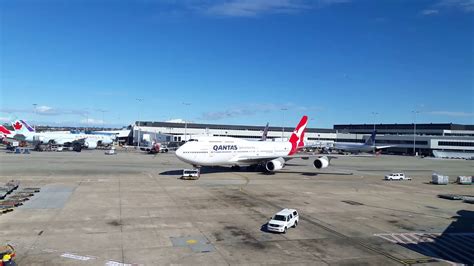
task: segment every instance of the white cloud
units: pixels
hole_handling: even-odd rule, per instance
[[[439,0],[438,2],[433,5],[433,7],[438,8],[452,8],[461,10],[465,12],[474,12],[474,0]]]
[[[303,112],[314,110],[319,110],[322,108],[316,107],[310,107],[298,105],[291,103],[285,104],[251,104],[245,105],[238,107],[230,108],[226,110],[220,111],[210,112],[206,112],[202,114],[200,119],[205,120],[218,120],[228,118],[247,116],[251,116],[260,113],[267,113],[275,111],[282,111],[282,109],[291,110],[295,110]]]
[[[71,115],[75,115],[84,116],[86,115],[90,112],[84,109],[71,109],[57,108],[44,105],[40,105],[42,106],[37,106],[36,109],[32,108],[12,108],[4,107],[0,108],[0,112],[4,113],[13,114],[11,113],[22,114],[27,114],[25,113],[32,114],[48,116]]]
[[[211,6],[207,8],[206,13],[214,15],[225,16],[256,16],[263,13],[293,13],[310,7],[306,5],[300,1],[288,0],[235,0],[216,4]]]
[[[446,116],[457,117],[474,117],[474,113],[464,112],[446,111],[430,111],[432,112],[427,112],[427,114],[434,115]]]
[[[338,4],[350,2],[352,0],[221,0],[211,3],[208,1],[198,1],[194,2],[193,9],[205,14],[226,17],[253,17],[265,14],[287,14],[298,13],[306,10],[323,7],[334,4]]]
[[[97,125],[102,125],[104,124],[104,120],[91,118],[86,118],[88,119],[83,119],[80,121],[82,124]]]
[[[178,118],[176,119],[171,119],[164,122],[175,123],[185,123],[185,120]]]
[[[422,11],[421,14],[427,16],[431,15],[435,15],[439,13],[439,11],[435,9],[426,9]]]
[[[34,110],[38,113],[45,113],[52,112],[53,110],[53,108],[48,106],[39,106]]]

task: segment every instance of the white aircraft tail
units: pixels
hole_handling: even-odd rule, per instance
[[[34,133],[35,131],[32,127],[23,120],[16,120],[16,121],[12,123],[13,128],[15,132],[15,133],[22,134]]]

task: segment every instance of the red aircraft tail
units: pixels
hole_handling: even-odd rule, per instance
[[[308,120],[308,118],[305,114],[301,119],[297,126],[293,132],[289,140],[289,142],[292,144],[292,148],[289,154],[290,155],[292,155],[296,153],[298,149],[304,146],[304,135],[306,128]]]

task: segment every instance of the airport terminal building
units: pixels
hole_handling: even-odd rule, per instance
[[[412,154],[417,153],[421,155],[444,157],[474,157],[474,125],[466,125],[446,123],[446,124],[379,124],[356,124],[334,125],[333,129],[317,128],[307,128],[304,142],[328,147],[335,142],[364,142],[375,128],[377,132],[376,144],[393,146],[382,151],[383,153],[404,154]],[[209,136],[227,136],[252,140],[257,140],[262,137],[264,126],[212,124],[137,121],[133,127],[132,132],[133,143],[137,143],[139,138],[142,143],[144,136],[163,142],[179,143],[189,139],[204,135]],[[277,127],[273,126],[268,129],[268,141],[280,141],[289,137],[294,127]]]

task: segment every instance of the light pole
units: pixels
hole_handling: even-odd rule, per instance
[[[281,108],[282,112],[282,141],[284,141],[284,133],[285,117],[284,118],[285,111],[289,110],[286,108]]]
[[[420,113],[419,111],[415,110],[412,111],[412,112],[414,116],[414,124],[413,141],[413,153],[415,157],[416,155],[416,114]]]
[[[137,135],[138,133],[137,142],[137,148],[140,149],[140,131],[139,127],[140,119],[140,104],[143,100],[143,98],[136,98],[136,102],[137,101],[139,106],[138,111],[138,120],[136,124],[137,124]]]
[[[374,117],[373,132],[375,135],[376,127],[376,116],[380,113],[376,112],[372,112],[372,114]],[[376,149],[376,139],[374,135],[373,144],[373,152],[375,155]]]
[[[32,104],[34,108],[34,111],[33,109],[35,117],[36,120],[36,116],[37,104],[35,103],[33,104]],[[33,127],[34,127],[35,131],[36,129],[36,122]]]
[[[108,111],[101,109],[99,110],[102,114],[102,127],[104,128],[105,121],[104,118],[104,113]]]
[[[187,135],[187,117],[186,119],[187,115],[187,106],[189,106],[192,104],[190,103],[186,103],[184,102],[181,104],[185,105],[185,120],[184,118],[185,125],[184,140],[186,143]]]
[[[85,112],[86,120],[84,132],[86,133],[88,131],[89,127],[89,108],[85,108]]]

